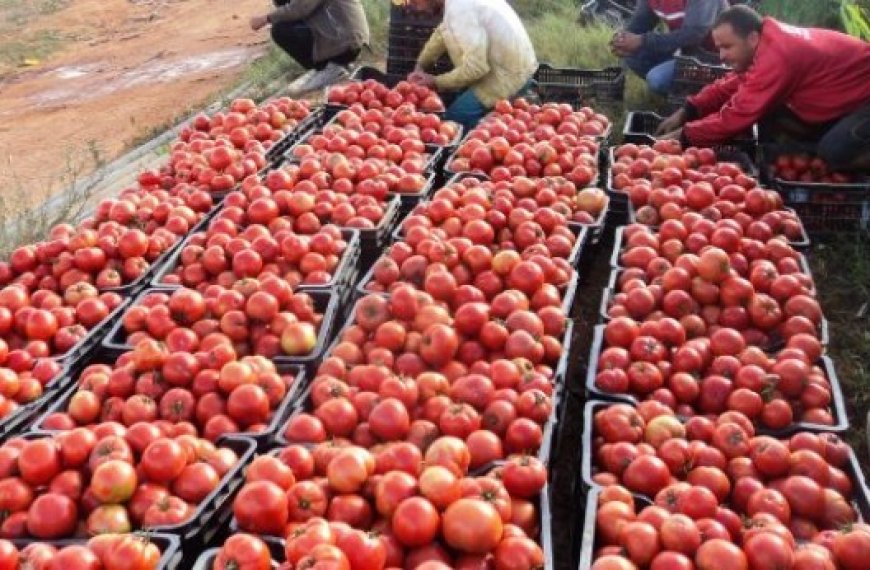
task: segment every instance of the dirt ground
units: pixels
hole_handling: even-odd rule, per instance
[[[62,187],[71,165],[87,165],[88,144],[94,144],[103,160],[111,160],[158,127],[197,108],[238,80],[246,65],[264,52],[267,35],[250,31],[248,17],[268,7],[267,0],[249,0],[242,3],[206,0],[0,0],[0,187],[7,204],[34,205]]]

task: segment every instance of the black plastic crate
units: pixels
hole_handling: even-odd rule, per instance
[[[179,538],[182,551],[186,557],[195,556],[211,541],[232,517],[232,500],[244,481],[243,471],[254,457],[257,445],[252,439],[245,437],[225,437],[217,440],[216,447],[233,449],[239,461],[223,475],[217,487],[196,506],[191,517],[185,522],[173,525],[163,525],[144,528],[142,532],[149,534],[165,534]],[[54,437],[51,433],[32,431],[19,436],[28,440]],[[32,538],[21,539],[33,543]]]
[[[543,436],[541,445],[536,455],[545,465],[549,464],[553,444],[558,432],[559,413],[562,409],[561,399],[567,397],[566,388],[568,370],[571,359],[577,357],[571,353],[573,336],[574,324],[572,320],[568,319],[562,337],[562,353],[558,361],[553,367],[553,391],[551,396],[552,410],[548,419],[542,427]],[[298,442],[288,441],[284,436],[285,425],[295,416],[302,413],[310,413],[312,408],[309,399],[311,387],[310,382],[300,397],[297,405],[290,413],[285,422],[278,430],[273,440],[276,446],[284,447]],[[340,330],[344,329],[354,323],[353,310],[345,323]],[[337,336],[325,354],[328,355],[339,341],[339,337]]]
[[[575,270],[574,274],[569,282],[564,288],[562,299],[563,299],[562,308],[566,315],[570,315],[576,296],[577,290],[579,283],[579,271]],[[585,228],[576,225],[571,228],[577,233],[577,241],[571,255],[572,264],[576,267],[582,254],[586,233]],[[360,279],[356,289],[356,298],[375,292],[367,290],[365,286],[374,280],[374,264],[364,276]],[[389,296],[389,292],[382,293]]]
[[[630,111],[626,116],[623,132],[623,142],[628,143],[652,145],[657,140],[654,134],[659,125],[665,118],[652,111]],[[758,127],[754,125],[750,132],[731,140],[729,145],[737,147],[746,153],[751,157],[755,156],[758,142]]]
[[[63,354],[52,357],[60,363],[71,366],[86,358],[96,348],[100,345],[103,339],[108,333],[114,323],[118,321],[130,303],[130,298],[123,300],[109,315],[88,331],[86,335],[73,347]]]
[[[695,94],[707,85],[720,79],[732,71],[730,67],[723,65],[715,54],[707,54],[699,53],[691,55],[675,55],[675,69],[671,93],[683,97]]]
[[[587,225],[569,222],[568,227],[575,235],[576,238],[574,246],[567,259],[572,266],[579,270],[581,258],[584,250],[592,238],[593,230]],[[403,241],[404,237],[403,227],[400,223],[392,235],[394,242]],[[363,291],[362,286],[370,281],[372,277],[370,270],[368,274],[361,279],[357,288],[358,292],[367,293],[369,291]]]
[[[403,23],[432,26],[436,26],[443,20],[443,9],[439,8],[428,10],[421,10],[414,6],[414,4],[406,0],[392,0],[390,4],[390,23]]]
[[[181,567],[182,558],[181,543],[178,537],[170,534],[158,533],[142,533],[141,538],[157,546],[160,551],[161,555],[155,570],[175,570]],[[39,540],[38,543],[51,545],[59,550],[67,546],[80,545],[86,545],[88,539],[78,538],[70,539],[44,540]],[[19,550],[37,541],[32,539],[9,539]]]
[[[811,234],[821,234],[846,233],[870,230],[870,174],[866,173],[855,174],[855,181],[848,183],[835,183],[790,181],[777,177],[771,165],[781,155],[787,153],[796,153],[812,155],[814,148],[804,145],[762,144],[761,149],[762,173],[766,181],[781,194],[786,204],[794,209],[800,217],[807,231]]]
[[[310,354],[302,356],[293,356],[277,355],[269,359],[277,365],[296,366],[311,368],[318,364],[326,347],[333,336],[335,323],[340,311],[340,297],[329,290],[309,290],[303,292],[310,296],[314,302],[315,310],[323,316],[317,335],[317,343],[314,349]],[[104,353],[114,358],[135,348],[126,342],[127,336],[123,326],[123,319],[118,319],[103,341],[102,347]],[[171,296],[172,290],[160,289],[149,289],[141,293],[129,306],[133,307],[140,303],[142,298],[151,293],[165,293]]]
[[[574,530],[575,542],[579,548],[579,559],[578,570],[589,570],[593,563],[595,554],[600,546],[597,542],[596,516],[601,488],[597,486],[589,488],[584,485],[577,484],[575,488],[576,511],[579,516]],[[870,494],[859,462],[854,452],[850,449],[848,462],[843,469],[848,476],[853,485],[851,501],[857,512],[860,519],[865,521],[870,519]],[[635,494],[636,508],[638,513],[644,508],[654,504],[652,500]],[[589,402],[584,413],[589,414],[593,406],[600,402]],[[581,453],[591,453],[591,448],[583,446]]]
[[[545,484],[539,495],[531,500],[535,505],[538,517],[539,537],[529,537],[536,541],[543,551],[544,559],[543,570],[554,570],[555,566],[554,559],[552,529],[552,516],[550,510],[550,496],[549,485]],[[268,546],[273,558],[273,569],[279,566],[275,562],[285,560],[284,547],[285,541],[279,537],[267,535],[258,535]],[[212,565],[219,549],[215,548],[204,552],[193,566],[193,570],[212,570]],[[493,462],[469,473],[468,476],[484,476],[492,470],[501,466],[504,462]],[[229,529],[232,534],[243,532],[239,527],[235,518],[230,521]]]
[[[802,422],[796,422],[781,430],[772,430],[760,427],[756,428],[757,433],[784,437],[800,431],[843,433],[849,428],[849,422],[845,406],[845,402],[841,386],[832,361],[829,357],[823,355],[817,364],[823,369],[831,387],[832,399],[830,407],[832,416],[835,422],[832,426]],[[605,325],[598,325],[594,327],[585,383],[586,391],[589,396],[611,402],[619,402],[637,405],[639,401],[634,395],[607,392],[600,389],[595,385],[599,357],[604,348],[604,331]]]
[[[622,102],[624,97],[626,74],[624,69],[620,67],[609,67],[595,70],[567,68],[557,68],[545,63],[541,63],[534,75],[538,92],[543,102],[553,102],[568,103],[575,107],[612,104]]]
[[[284,423],[291,410],[298,402],[299,398],[305,387],[305,369],[299,366],[275,363],[279,374],[294,376],[293,385],[288,386],[284,399],[275,410],[271,420],[263,431],[255,433],[249,432],[228,433],[226,437],[242,437],[255,441],[260,450],[266,449],[277,431]],[[67,411],[69,402],[75,393],[79,390],[78,379],[78,373],[68,375],[65,385],[66,391],[52,394],[50,401],[37,418],[32,422],[32,430],[47,434],[53,434],[59,432],[44,427],[45,422],[49,416],[55,413],[63,413]],[[97,364],[112,364],[116,358],[106,355],[95,359],[90,363]]]
[[[309,285],[301,284],[296,288],[301,291],[333,290],[340,295],[355,278],[355,270],[358,264],[360,249],[360,242],[359,233],[356,229],[343,228],[341,232],[343,240],[348,243],[330,281],[321,285]],[[148,287],[166,290],[182,289],[183,285],[163,282],[164,278],[175,270],[179,264],[179,259],[185,247],[189,245],[194,235],[200,232],[195,232],[188,235],[180,246],[154,276]]]
[[[624,227],[617,227],[614,232],[613,247],[610,258],[610,267],[613,269],[622,269],[623,267],[620,258],[623,248],[623,243]],[[803,273],[812,276],[812,272],[805,254],[798,252],[798,262]]]

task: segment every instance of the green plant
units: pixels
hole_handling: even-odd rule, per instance
[[[44,239],[51,227],[61,223],[77,220],[90,205],[90,200],[95,196],[104,178],[100,173],[106,162],[95,141],[88,141],[83,149],[69,151],[66,156],[65,166],[58,185],[69,190],[59,194],[53,194],[48,186],[38,186],[15,177],[11,155],[8,159],[13,182],[7,187],[8,192],[0,193],[0,259],[5,259],[14,248],[26,243],[32,243]],[[83,175],[90,172],[98,173],[89,177]]]

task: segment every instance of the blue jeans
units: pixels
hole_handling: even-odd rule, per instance
[[[473,129],[482,118],[488,113],[490,109],[482,104],[471,89],[466,89],[454,100],[446,110],[444,118],[462,124],[465,133]],[[529,80],[514,96],[521,94],[532,86],[534,80]]]
[[[670,90],[675,71],[675,61],[672,55],[653,54],[640,50],[624,59],[625,65],[630,69],[645,80],[651,90],[660,95],[666,95]]]

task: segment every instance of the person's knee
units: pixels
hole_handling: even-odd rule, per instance
[[[827,165],[833,170],[841,170],[848,169],[861,153],[862,149],[847,139],[832,134],[828,134],[819,141],[816,151],[817,155],[824,160]],[[866,148],[862,151],[869,152]]]
[[[448,107],[445,113],[445,119],[454,121],[460,123],[466,132],[474,127],[486,113],[487,109],[483,105],[477,98],[472,91],[468,90],[458,96],[456,100]]]
[[[665,95],[670,91],[672,84],[674,71],[673,62],[666,62],[651,69],[646,75],[645,80],[650,90],[660,95]]]

